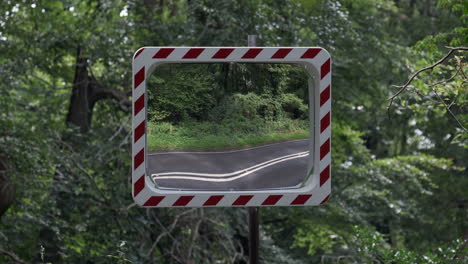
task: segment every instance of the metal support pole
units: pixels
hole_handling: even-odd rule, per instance
[[[249,220],[248,218],[249,224],[249,264],[259,264],[259,254],[259,207],[248,207]],[[252,47],[256,46],[256,41],[257,35],[248,35],[248,46]]]
[[[259,211],[259,207],[250,207],[248,208],[249,218],[249,263],[252,264],[258,264],[259,254],[259,214],[258,216]]]
[[[248,35],[248,46],[251,47],[255,47],[256,45],[256,43],[257,35]]]

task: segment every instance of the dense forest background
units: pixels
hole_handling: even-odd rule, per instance
[[[248,254],[246,209],[242,208],[172,209],[142,209],[135,206],[131,197],[130,122],[131,61],[134,51],[143,46],[245,46],[248,34],[258,34],[258,46],[322,46],[332,54],[333,62],[332,198],[324,206],[303,208],[261,208],[261,258],[263,263],[466,263],[468,252],[468,178],[466,170],[468,158],[468,95],[466,66],[468,3],[463,0],[251,0],[244,1],[186,0],[151,0],[17,1],[3,0],[0,9],[0,263],[246,263]],[[413,79],[409,77],[420,69],[424,70]]]

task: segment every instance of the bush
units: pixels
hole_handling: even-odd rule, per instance
[[[261,119],[270,121],[279,120],[285,116],[280,99],[272,97],[268,95],[263,95],[261,96],[254,93],[249,93],[245,94],[235,93],[235,94],[225,97],[219,105],[211,109],[208,115],[209,120],[218,122],[225,119],[236,120],[254,120]]]
[[[443,264],[458,264],[467,263],[468,257],[467,258],[468,249],[465,245],[466,241],[459,239],[443,244],[438,247],[426,252],[419,252],[404,248],[395,248],[390,246],[382,234],[362,226],[354,226],[355,235],[356,234],[353,241],[356,247],[357,255],[352,257],[360,263],[384,263],[407,264],[417,263],[426,264],[438,263]]]
[[[279,98],[282,108],[289,118],[296,119],[304,119],[308,118],[308,106],[302,102],[304,101],[300,99],[300,98],[293,94],[290,93],[284,94]]]
[[[258,113],[259,109],[262,104],[261,101],[262,101],[261,97],[254,93],[241,94],[237,93],[232,95],[228,101],[229,105],[227,107],[227,113],[228,117],[232,117],[241,116],[246,119],[251,120],[255,119],[259,117]]]

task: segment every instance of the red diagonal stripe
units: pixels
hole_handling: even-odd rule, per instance
[[[143,93],[134,103],[134,114],[135,116],[144,108],[145,102],[145,98]]]
[[[205,206],[214,206],[218,204],[220,200],[225,196],[223,195],[213,195],[202,205]]]
[[[325,129],[329,127],[330,123],[330,112],[329,112],[321,119],[320,124],[320,132],[322,133]]]
[[[308,194],[303,194],[305,195],[298,195],[291,204],[292,205],[302,205],[304,204],[309,200],[312,195]]]
[[[141,48],[135,53],[134,58],[135,59],[139,56],[144,49],[145,48]]]
[[[321,92],[320,97],[320,106],[321,106],[327,102],[330,98],[330,85],[329,85]]]
[[[194,197],[195,196],[182,196],[171,206],[186,206]]]
[[[268,196],[262,204],[263,205],[274,205],[284,196],[282,195],[271,195],[269,196]]]
[[[144,161],[144,148],[142,148],[134,157],[134,170],[138,168]]]
[[[143,189],[145,184],[145,178],[143,174],[135,183],[134,186],[134,194],[135,198]]]
[[[135,128],[134,133],[134,142],[137,142],[145,133],[145,121],[142,122]]]
[[[252,59],[256,58],[259,53],[264,49],[261,48],[252,48],[248,50],[242,57],[242,59]]]
[[[174,48],[162,48],[158,50],[153,57],[155,59],[164,59],[168,57],[174,50]]]
[[[319,204],[323,204],[329,200],[330,196],[331,195],[327,195],[324,199],[325,200],[321,200],[323,201]]]
[[[282,59],[286,57],[290,52],[293,49],[291,48],[280,48],[282,49],[278,49],[276,53],[270,58],[274,59]]]
[[[153,196],[149,198],[144,204],[144,206],[156,206],[166,197],[164,196]]]
[[[322,63],[321,70],[321,79],[323,79],[330,71],[331,61],[329,58],[323,65]]]
[[[252,199],[253,195],[240,195],[232,205],[236,206],[240,206],[245,205]]]
[[[301,58],[306,59],[312,59],[322,50],[319,48],[311,48],[307,50],[301,57]]]
[[[330,139],[328,139],[321,145],[320,150],[320,160],[322,160],[330,151]]]
[[[234,49],[232,48],[224,48],[220,49],[215,55],[214,54],[212,58],[215,59],[222,59],[226,58],[232,53]]]
[[[204,50],[204,48],[192,48],[181,58],[186,59],[194,59],[198,57]]]
[[[322,186],[330,177],[330,165],[328,165],[320,174],[320,186]]]
[[[134,89],[136,89],[145,79],[145,67],[144,67],[141,69],[135,74],[134,79]]]

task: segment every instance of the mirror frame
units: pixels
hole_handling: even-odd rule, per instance
[[[259,206],[300,206],[319,205],[325,203],[329,198],[331,190],[331,137],[331,59],[329,54],[325,49],[318,47],[143,47],[136,51],[133,58],[132,123],[132,191],[134,200],[140,207],[226,207]],[[192,190],[158,189],[146,173],[146,142],[147,99],[146,80],[158,65],[166,63],[232,63],[289,63],[303,65],[312,78],[309,78],[309,100],[311,104],[309,111],[310,121],[313,116],[313,125],[311,129],[310,143],[313,163],[313,171],[299,188],[222,191],[202,191]]]

